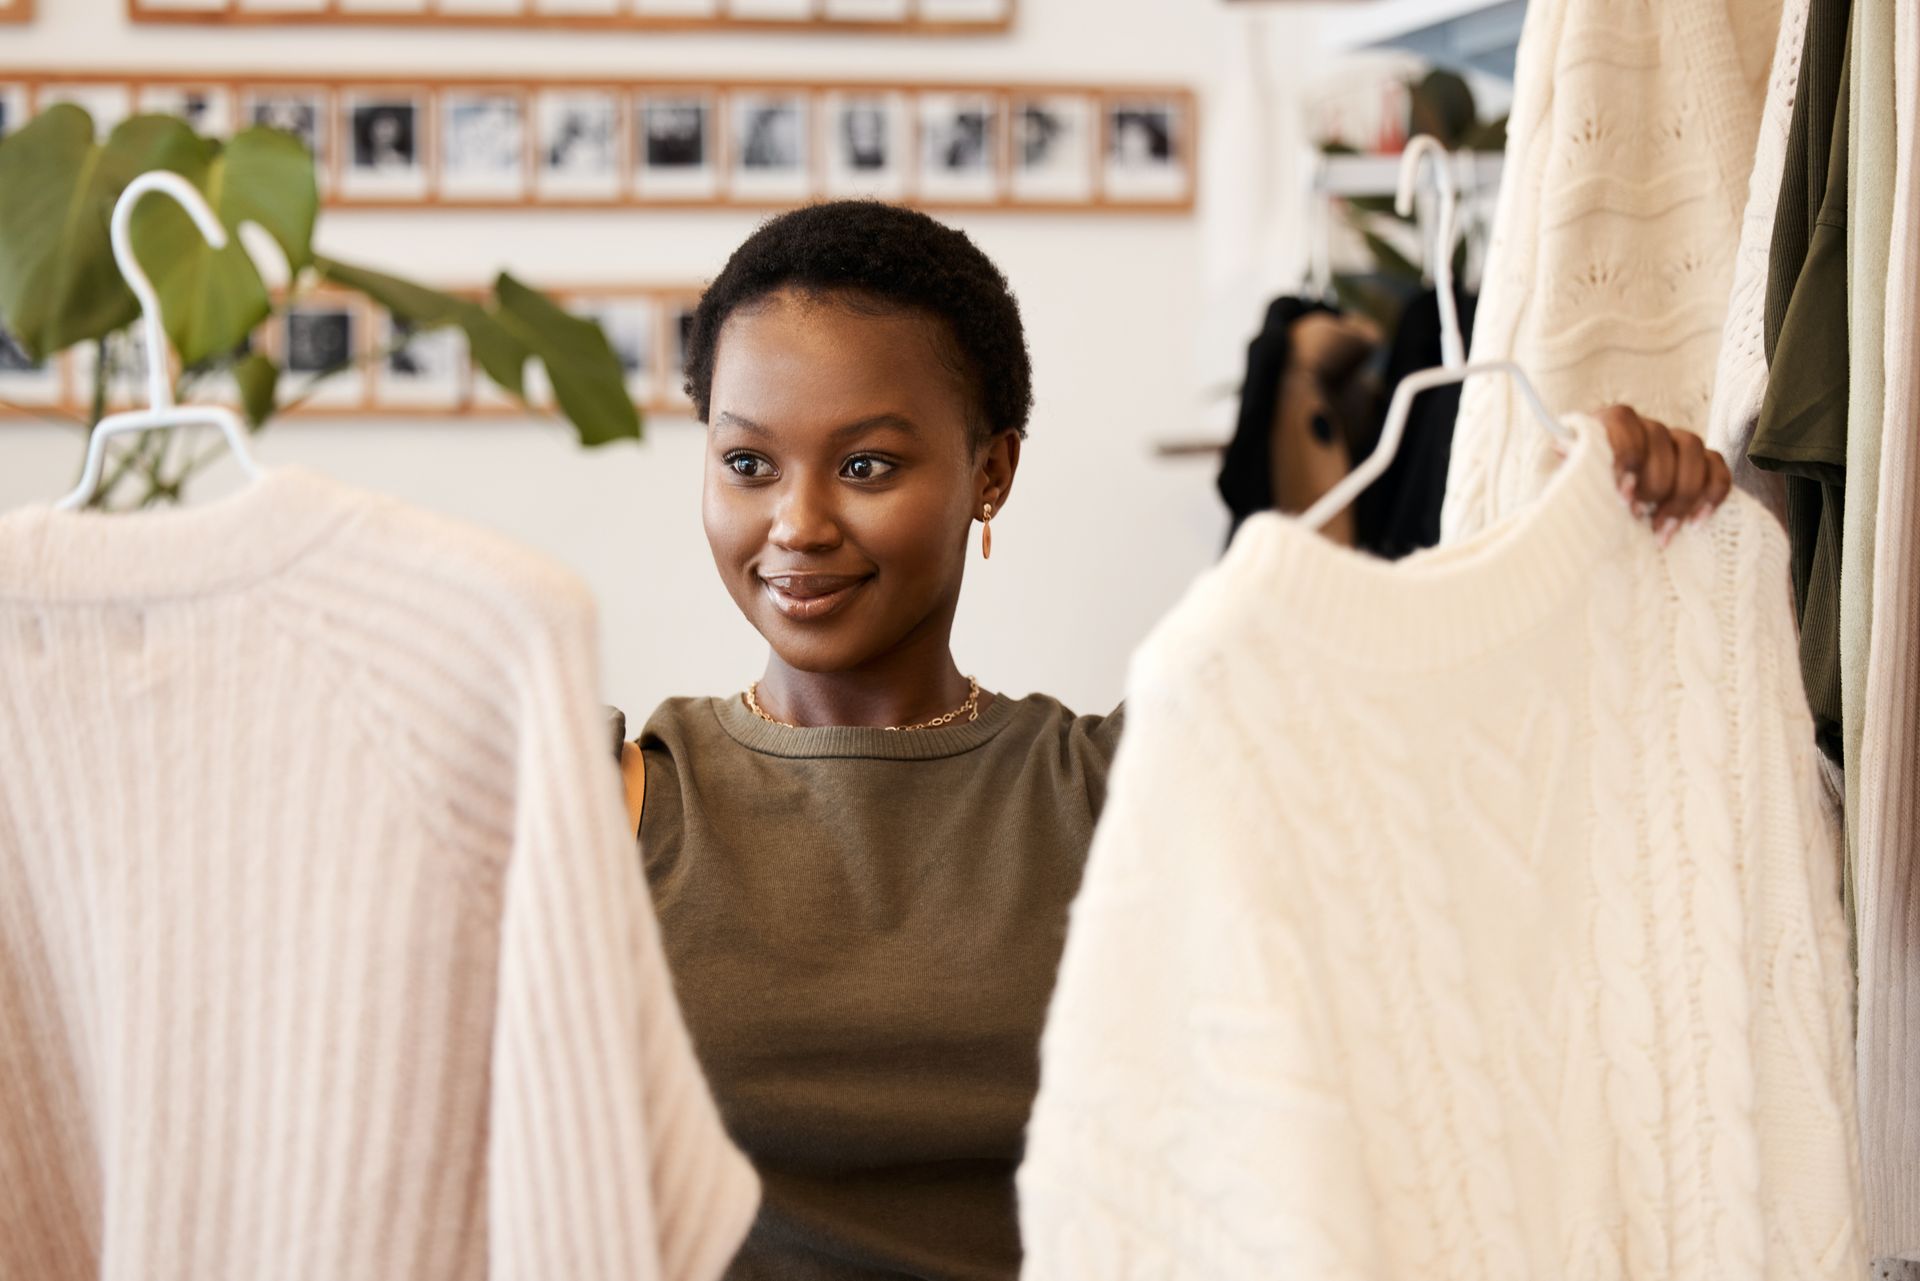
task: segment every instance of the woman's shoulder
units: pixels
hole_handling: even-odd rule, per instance
[[[1104,763],[1110,760],[1117,747],[1124,727],[1125,714],[1124,703],[1105,714],[1079,714],[1049,695],[1035,693],[1014,701],[1014,723],[1028,726],[1032,736],[1051,735],[1057,737],[1072,755],[1093,757]]]

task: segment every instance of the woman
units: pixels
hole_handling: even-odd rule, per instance
[[[1032,394],[1019,311],[1003,277],[964,235],[919,214],[869,202],[814,205],[771,221],[743,243],[700,302],[691,330],[687,386],[709,437],[702,516],[718,570],[742,613],[770,645],[766,670],[741,695],[665,702],[623,757],[631,807],[684,1014],[728,1126],[764,1178],[764,1208],[731,1278],[1012,1278],[1020,1268],[1013,1177],[1038,1076],[1038,1041],[1076,887],[1102,801],[1121,716],[1078,716],[1042,694],[1014,701],[982,689],[956,665],[948,644],[976,519],[985,550],[1014,485]],[[1659,521],[1703,513],[1727,494],[1726,469],[1692,437],[1612,410],[1608,426]],[[1304,341],[1306,358],[1337,343]]]

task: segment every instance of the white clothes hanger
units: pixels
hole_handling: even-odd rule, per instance
[[[184,207],[210,245],[219,250],[227,245],[227,233],[199,191],[178,174],[154,170],[133,178],[116,202],[109,229],[116,263],[141,304],[149,408],[106,415],[96,426],[91,436],[82,475],[77,487],[54,505],[57,510],[72,510],[86,503],[97,490],[104,468],[106,445],[115,436],[178,426],[213,426],[222,433],[248,479],[257,481],[262,474],[247,445],[245,428],[238,416],[223,406],[201,404],[175,405],[169,374],[169,359],[157,293],[134,254],[129,237],[133,208],[144,195],[157,190],[171,196]]]
[[[1454,295],[1451,246],[1457,216],[1456,197],[1448,153],[1437,140],[1425,134],[1410,139],[1403,153],[1396,209],[1404,216],[1411,210],[1414,186],[1423,162],[1431,160],[1439,190],[1435,248],[1431,255],[1442,331],[1442,365],[1405,376],[1396,388],[1377,445],[1363,462],[1328,491],[1299,518],[1306,527],[1317,530],[1348,506],[1390,466],[1402,439],[1413,400],[1421,392],[1486,374],[1510,375],[1537,422],[1562,445],[1573,442],[1573,433],[1550,413],[1522,368],[1510,360],[1466,362]]]

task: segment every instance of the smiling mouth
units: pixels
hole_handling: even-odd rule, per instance
[[[819,620],[837,612],[851,600],[869,578],[860,576],[813,574],[776,574],[760,576],[763,588],[774,607],[790,620],[803,622]]]

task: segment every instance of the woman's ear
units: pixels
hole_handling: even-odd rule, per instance
[[[992,503],[996,515],[1004,510],[1020,460],[1022,439],[1018,431],[1010,429],[996,433],[983,447],[976,471],[977,480],[976,509],[987,503]]]

